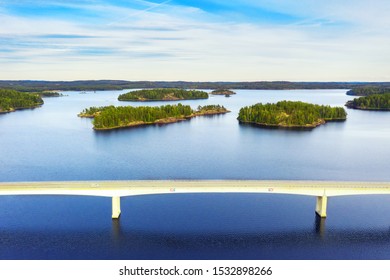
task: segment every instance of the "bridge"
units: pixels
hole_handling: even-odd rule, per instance
[[[161,194],[186,193],[266,193],[285,194],[304,195],[316,197],[316,207],[315,212],[322,218],[326,218],[327,204],[327,198],[332,196],[355,195],[386,194],[390,194],[390,182],[353,182],[345,181],[341,182],[333,181],[301,181],[263,180],[130,180],[128,181],[66,181],[44,182],[4,182],[0,183],[0,195],[75,195],[98,196],[108,197],[112,198],[112,219],[118,219],[121,213],[120,202],[120,198],[127,196]]]

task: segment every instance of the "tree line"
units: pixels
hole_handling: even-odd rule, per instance
[[[190,90],[170,88],[159,88],[157,89],[145,89],[133,91],[123,94],[119,95],[118,100],[121,101],[138,101],[159,100],[179,100],[204,99],[208,99],[208,93],[203,91],[194,90]]]
[[[195,89],[217,89],[221,88],[240,89],[272,90],[297,89],[349,89],[364,86],[390,87],[390,83],[380,82],[373,83],[345,82],[298,82],[278,81],[268,82],[264,81],[250,82],[195,82],[173,81],[136,81],[114,80],[93,80],[71,81],[36,81],[26,80],[22,81],[4,80],[0,80],[0,88],[12,89],[20,91],[33,92],[39,91],[58,90],[73,91],[106,90],[138,89],[141,88],[172,88]]]
[[[33,108],[43,104],[43,101],[39,94],[26,93],[13,90],[5,89],[0,89],[0,112],[6,112],[13,111],[19,109],[29,108]]]
[[[332,107],[328,106],[311,104],[298,101],[280,101],[275,104],[271,103],[264,104],[260,103],[254,105],[241,108],[239,112],[238,120],[243,123],[250,123],[273,126],[308,126],[315,125],[321,122],[335,120],[345,120],[347,115],[345,109],[341,107]]]

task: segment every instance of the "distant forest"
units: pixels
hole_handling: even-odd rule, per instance
[[[163,81],[136,81],[114,80],[94,80],[72,81],[40,81],[22,80],[18,81],[2,80],[0,83],[0,88],[12,89],[20,91],[30,92],[41,91],[60,90],[67,91],[84,91],[107,90],[137,89],[150,88],[171,88],[194,89],[218,89],[222,88],[237,89],[280,90],[303,89],[350,89],[365,86],[386,87],[390,88],[390,83],[374,83],[366,82],[362,83],[352,82],[292,82],[282,81],[266,82],[262,81],[254,82],[193,82],[175,81],[171,82]]]
[[[20,109],[33,108],[42,105],[43,101],[41,97],[37,94],[30,93],[20,92],[14,90],[4,89],[0,89],[0,113],[11,112]]]

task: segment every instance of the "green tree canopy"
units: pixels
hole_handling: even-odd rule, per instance
[[[254,105],[241,108],[239,112],[238,120],[242,123],[250,123],[267,126],[292,127],[314,127],[326,121],[339,120],[345,120],[347,114],[343,107],[334,107],[311,104],[298,101],[280,101],[275,104],[271,103],[264,104],[260,103]]]
[[[82,111],[79,115],[81,117],[90,117],[94,118],[93,123],[96,130],[103,130],[147,124],[162,123],[175,122],[181,120],[188,119],[197,116],[202,115],[219,114],[229,112],[223,106],[217,105],[213,105],[199,106],[197,111],[194,111],[190,106],[180,104],[174,105],[166,105],[158,107],[144,106],[135,107],[129,106],[119,106],[91,107]]]
[[[358,98],[356,98],[352,100],[347,102],[346,105],[349,108],[359,109],[366,110],[390,110],[390,93],[386,93],[382,94],[374,94]]]
[[[8,112],[20,109],[33,108],[39,106],[43,104],[43,100],[38,94],[19,92],[14,90],[6,89],[0,89],[0,112]]]
[[[160,101],[179,100],[208,99],[208,95],[205,91],[191,90],[177,89],[171,88],[160,88],[156,89],[146,89],[133,91],[123,94],[119,95],[118,100],[121,101]]]

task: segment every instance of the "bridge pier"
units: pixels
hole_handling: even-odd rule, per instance
[[[318,196],[316,202],[316,213],[322,218],[326,218],[327,202],[327,196],[323,195],[324,196]]]
[[[112,219],[118,219],[121,213],[120,204],[120,196],[115,196],[113,197],[112,198]]]

